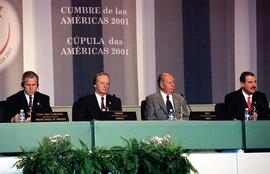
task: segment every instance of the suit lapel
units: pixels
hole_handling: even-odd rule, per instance
[[[258,96],[256,91],[253,95],[252,100],[252,106],[256,106],[257,103],[255,102],[260,101],[259,96]]]
[[[37,103],[40,103],[38,104],[42,105],[43,101],[41,101],[42,99],[39,94],[39,92],[35,92],[34,97],[33,103],[33,107],[37,107]]]
[[[175,95],[173,93],[172,95],[174,108],[175,113],[177,111],[179,106],[180,106],[179,100],[177,100]]]
[[[27,100],[25,96],[24,91],[22,91],[21,96],[21,101],[23,101],[23,104],[24,108],[28,108],[28,105]],[[26,111],[25,110],[25,112],[26,112]]]
[[[110,110],[112,108],[110,107],[112,104],[111,100],[112,100],[110,96],[107,94],[106,97],[106,108],[107,106]]]
[[[108,94],[106,96],[106,106],[109,110],[113,110],[115,106],[113,105],[115,105],[114,96],[112,96]]]
[[[240,98],[239,102],[241,103],[239,104],[245,108],[247,108],[248,107],[244,96],[241,89],[240,89],[238,93]],[[238,102],[237,100],[236,102]]]
[[[22,104],[22,108],[21,106],[20,109],[24,109],[24,112],[27,113],[29,112],[29,109],[26,97],[23,90],[22,92],[21,90],[20,97],[19,101],[23,102],[20,104]]]
[[[158,100],[159,104],[164,111],[166,114],[167,112],[167,111],[164,101],[160,92],[158,94]]]
[[[37,107],[38,109],[37,104],[38,101],[37,100],[39,97],[37,93],[37,91],[34,95],[34,97],[32,109],[35,111],[37,111]],[[40,102],[40,101],[39,100],[39,102]]]
[[[99,110],[100,110],[99,104],[96,96],[95,93],[92,95],[92,99],[94,103],[96,109]]]

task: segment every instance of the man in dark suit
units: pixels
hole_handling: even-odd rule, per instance
[[[147,120],[167,120],[169,112],[172,112],[175,117],[174,119],[177,120],[182,119],[182,115],[184,117],[188,117],[190,113],[190,111],[186,101],[184,97],[180,95],[175,93],[175,85],[174,78],[171,74],[166,72],[161,72],[158,78],[159,91],[146,97],[146,101],[145,112],[144,114]]]
[[[112,95],[108,94],[109,90],[110,83],[110,79],[109,74],[108,74],[104,72],[99,72],[95,77],[93,81],[93,84],[95,89],[95,93],[84,96],[79,98],[78,102],[74,102],[76,103],[76,112],[73,112],[73,121],[84,121],[97,120],[101,120],[101,112],[108,111],[122,111],[121,100],[114,95]]]
[[[18,92],[15,94],[7,98],[9,120],[11,120],[11,122],[19,122],[19,113],[21,109],[23,109],[25,113],[27,118],[25,122],[30,122],[31,120],[31,116],[33,116],[34,117],[36,113],[45,113],[52,112],[52,110],[50,106],[49,98],[50,97],[37,91],[38,90],[39,82],[39,78],[37,74],[32,71],[28,71],[23,74],[22,79],[21,86],[23,90]]]
[[[227,118],[230,120],[236,119],[237,120],[244,120],[245,118],[245,110],[247,107],[251,115],[251,120],[268,120],[270,112],[269,107],[268,101],[265,94],[256,90],[256,79],[255,75],[251,72],[243,72],[240,77],[240,82],[241,88],[238,90],[230,93],[225,96],[225,100],[226,112]]]

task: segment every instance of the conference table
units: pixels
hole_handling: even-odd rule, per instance
[[[94,146],[100,146],[107,147],[117,145],[124,145],[125,143],[121,137],[126,139],[131,138],[141,139],[153,136],[164,136],[169,134],[174,142],[182,145],[184,149],[193,150],[188,157],[191,162],[200,174],[247,174],[245,173],[254,174],[266,174],[270,173],[270,169],[268,163],[270,159],[270,152],[256,153],[244,153],[244,150],[248,150],[252,149],[266,151],[270,148],[270,141],[268,133],[270,129],[270,121],[93,121],[89,122],[55,122],[11,123],[0,123],[0,154],[21,152],[21,147],[28,151],[38,146],[44,136],[51,137],[55,135],[70,135],[72,143],[77,147],[80,147],[79,139],[86,143],[90,149]],[[16,169],[13,165],[18,160],[17,157],[5,156],[0,156],[0,173],[21,174],[22,170]]]
[[[202,150],[235,149],[265,149],[270,148],[270,140],[267,132],[270,130],[270,121],[92,121],[88,122],[53,122],[11,123],[0,123],[0,153],[6,153],[21,152],[21,147],[28,151],[37,146],[44,136],[50,137],[58,134],[62,135],[69,134],[72,142],[76,147],[80,147],[79,139],[86,143],[90,149],[94,146],[105,146],[124,145],[125,143],[122,138],[128,139],[131,138],[141,139],[153,136],[164,136],[169,134],[174,142],[182,145],[184,149]]]

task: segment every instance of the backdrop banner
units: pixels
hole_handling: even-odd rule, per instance
[[[23,71],[23,54],[22,47],[23,49],[22,40],[22,0],[0,0],[0,90],[0,100],[4,100],[10,95],[16,92],[20,89],[21,76]]]
[[[136,1],[113,0],[115,1],[99,0],[86,1],[84,0],[60,0],[56,1],[52,1],[52,21],[53,43],[54,86],[55,94],[55,105],[70,105],[81,96],[91,93],[95,90],[92,83],[96,73],[103,71],[110,73],[111,83],[111,93],[119,96],[122,100],[123,104],[137,104],[138,97],[137,84],[136,28]]]

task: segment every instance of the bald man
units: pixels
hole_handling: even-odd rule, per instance
[[[170,73],[166,72],[161,72],[158,78],[159,91],[146,97],[146,106],[144,115],[145,115],[147,120],[167,120],[168,118],[169,112],[172,112],[176,120],[182,119],[182,115],[184,117],[188,117],[190,113],[190,111],[186,101],[184,97],[180,95],[175,93],[175,82],[174,78]]]

